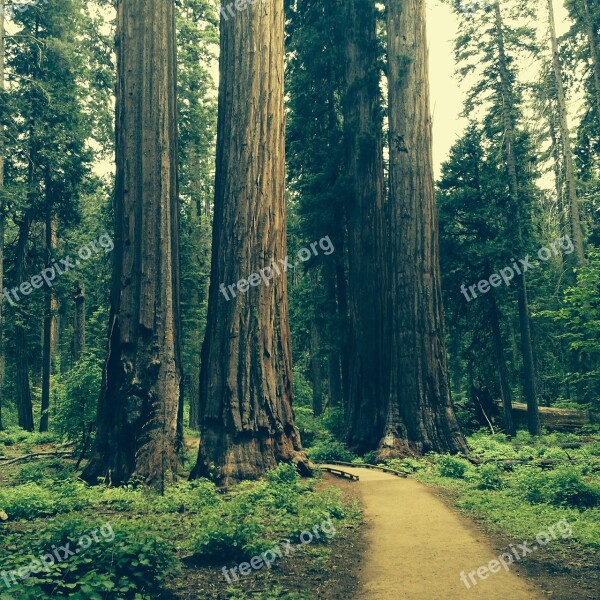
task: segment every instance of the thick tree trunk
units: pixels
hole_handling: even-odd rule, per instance
[[[502,399],[505,428],[507,435],[512,436],[516,435],[516,431],[513,418],[512,397],[506,365],[506,361],[500,326],[500,315],[495,296],[493,290],[489,296],[490,308],[490,325],[496,361],[497,365]]]
[[[98,412],[98,430],[92,458],[82,477],[92,483],[102,478],[113,484],[123,484],[133,476],[161,489],[174,476],[177,466],[177,434],[181,384],[178,223],[175,52],[174,9],[172,0],[119,0],[117,8],[117,54],[116,135],[115,244],[109,327],[109,349]]]
[[[502,113],[504,132],[504,141],[508,174],[508,181],[511,198],[515,208],[515,221],[519,248],[523,249],[522,217],[520,191],[518,182],[515,143],[516,134],[513,120],[514,108],[513,95],[504,43],[504,32],[499,2],[495,2],[495,30],[500,67],[499,71],[502,93]],[[531,435],[540,435],[541,431],[536,387],[527,286],[525,273],[523,272],[517,276],[517,288],[522,357],[523,361],[524,380],[523,384],[524,396],[529,409],[529,431]]]
[[[391,337],[390,361],[391,371],[385,428],[379,442],[379,456],[401,456],[430,451],[458,453],[468,451],[454,414],[448,379],[439,261],[438,228],[432,158],[432,126],[430,110],[425,0],[389,0],[387,7],[387,27],[389,98],[390,196],[388,225],[389,253],[385,258],[390,280],[389,324],[385,333]]]
[[[47,287],[45,291],[45,309],[43,325],[42,364],[42,378],[41,413],[39,431],[44,432],[48,430],[51,385],[52,359],[56,344],[56,318],[58,303],[55,292],[53,287]],[[51,266],[57,241],[56,220],[48,209],[45,225],[46,258],[46,267]]]
[[[557,40],[553,4],[553,0],[548,0],[548,8],[553,67],[556,87],[560,129],[566,178],[566,190],[569,207],[571,237],[573,241],[577,266],[582,266],[585,262],[584,246],[581,222],[574,160],[568,123],[568,116],[565,95],[564,81]]]
[[[80,359],[85,351],[86,344],[85,298],[85,286],[83,281],[76,281],[74,285],[73,297],[74,303],[73,329],[72,352],[72,360],[74,364]]]
[[[296,463],[303,473],[309,473],[309,462],[302,448],[299,433],[294,424],[290,337],[285,267],[281,263],[286,255],[284,81],[284,17],[283,0],[265,0],[248,6],[243,13],[230,18],[223,14],[221,20],[220,67],[215,201],[214,206],[212,257],[207,326],[202,351],[200,387],[201,399],[201,443],[198,461],[191,478],[211,475],[216,468],[216,479],[224,485],[246,479],[258,478],[281,461]],[[264,273],[268,281],[251,284],[245,279],[267,267]],[[232,286],[243,279],[240,285],[245,293]]]
[[[383,223],[384,200],[383,141],[379,84],[380,75],[375,2],[371,0],[346,0],[346,96],[343,103],[346,172],[351,197],[347,209],[349,277],[348,286],[350,338],[349,345],[347,436],[349,444],[360,452],[376,449],[381,438],[386,416],[385,396],[387,391],[383,323],[385,284],[384,266],[386,259],[382,247],[384,242]]]

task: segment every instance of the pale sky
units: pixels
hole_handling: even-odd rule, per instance
[[[462,133],[467,121],[460,117],[465,95],[465,86],[461,86],[456,75],[453,51],[453,41],[457,33],[458,19],[449,6],[437,0],[427,0],[427,21],[430,57],[431,108],[433,117],[433,154],[436,180],[439,177],[442,163],[448,158],[450,148]],[[563,0],[553,0],[557,30],[559,36],[566,32],[569,26],[566,10],[563,5]],[[112,161],[104,161],[96,166],[96,171],[102,173],[115,170]],[[528,77],[535,78],[537,65],[531,67],[523,69]],[[546,19],[540,19],[540,36],[546,28]],[[530,0],[539,2],[544,15],[545,0]],[[219,77],[215,66],[216,79]],[[571,122],[575,115],[571,114]]]
[[[428,0],[427,10],[430,63],[431,107],[433,118],[433,151],[436,180],[439,176],[441,165],[447,158],[451,147],[464,130],[467,122],[460,117],[465,96],[465,89],[461,87],[455,73],[455,66],[453,52],[453,41],[457,34],[458,18],[447,4],[443,4],[438,0]],[[562,0],[553,0],[557,32],[558,36],[564,34],[570,26]],[[543,0],[530,0],[538,3],[545,17],[540,20],[540,36],[547,27],[544,8],[547,3]],[[536,74],[537,64],[522,70],[532,79]]]

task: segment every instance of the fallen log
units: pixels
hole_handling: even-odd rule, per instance
[[[540,407],[539,410],[541,425],[549,430],[564,431],[575,431],[585,426],[600,422],[600,415],[590,411],[584,411],[546,407]],[[513,403],[513,418],[517,426],[527,426],[527,405],[522,403]]]
[[[73,456],[73,452],[70,451],[66,452],[61,452],[39,453],[33,453],[13,458],[9,457],[0,457],[0,461],[7,461],[2,464],[2,466],[7,466],[18,462],[22,460],[27,460],[32,458],[47,457],[60,457]]]

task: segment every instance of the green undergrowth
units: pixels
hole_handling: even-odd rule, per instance
[[[573,535],[561,542],[554,541],[556,554],[567,547],[596,551],[600,546],[600,439],[598,435],[585,436],[586,443],[575,449],[562,449],[558,444],[576,442],[581,438],[572,434],[552,434],[536,439],[521,431],[515,438],[510,440],[503,435],[475,434],[468,438],[472,458],[482,461],[479,465],[457,456],[430,454],[420,459],[388,460],[385,465],[413,475],[420,481],[428,485],[446,489],[457,507],[485,522],[497,531],[517,540],[530,538],[566,518]],[[512,462],[520,459],[529,461],[523,464]]]
[[[221,567],[249,559],[286,540],[297,541],[300,534],[326,523],[326,529],[334,535],[321,535],[309,545],[315,561],[328,554],[331,542],[360,524],[360,510],[356,504],[347,502],[337,488],[317,486],[318,480],[301,479],[293,466],[283,465],[272,471],[262,480],[244,483],[224,493],[208,480],[186,482],[167,488],[163,496],[132,486],[119,488],[89,487],[78,479],[70,466],[59,467],[60,461],[37,461],[37,478],[32,462],[12,471],[7,487],[0,487],[0,571],[14,571],[17,584],[11,583],[10,589],[0,578],[0,600],[17,598],[134,599],[154,598],[170,590],[182,569],[191,561],[194,567],[215,569],[215,579],[221,578]],[[81,552],[33,573],[34,561],[67,543]],[[94,530],[97,539],[84,549],[77,545],[81,536],[90,536]],[[113,535],[101,536],[102,527]]]

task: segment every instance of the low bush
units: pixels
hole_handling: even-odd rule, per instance
[[[477,488],[483,490],[497,490],[505,488],[505,482],[503,476],[504,471],[500,465],[494,464],[484,464],[479,466],[476,472],[474,479]]]
[[[75,517],[63,517],[50,524],[36,543],[30,543],[27,553],[18,554],[19,564],[11,564],[14,555],[8,555],[4,564],[7,571],[20,569],[45,555],[51,555],[54,548],[62,548],[68,543],[73,554],[52,565],[47,557],[45,561],[46,568],[40,569],[21,582],[18,587],[11,589],[11,596],[29,598],[52,598],[61,597],[94,599],[115,598],[132,599],[153,598],[161,591],[165,578],[175,570],[175,561],[172,549],[146,522],[130,521],[120,521],[109,523]],[[58,549],[59,557],[63,553]]]
[[[437,461],[437,468],[441,476],[456,479],[463,479],[469,467],[468,461],[449,455],[440,455]]]

